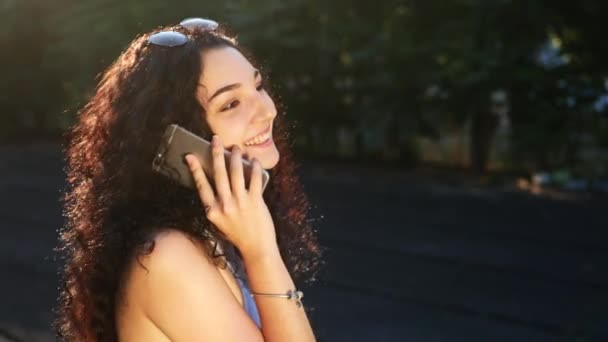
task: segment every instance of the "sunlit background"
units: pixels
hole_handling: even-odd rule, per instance
[[[327,248],[326,267],[316,285],[310,285],[306,294],[319,340],[340,341],[587,341],[608,339],[608,264],[606,202],[608,191],[608,50],[604,21],[608,1],[503,0],[352,1],[295,0],[189,1],[133,0],[0,0],[0,188],[3,195],[0,216],[0,341],[53,341],[50,323],[58,284],[54,256],[57,229],[63,224],[59,199],[63,188],[62,135],[95,89],[96,78],[138,34],[194,16],[213,18],[237,33],[240,43],[252,51],[270,79],[273,92],[286,109],[304,184],[313,202],[321,243]]]

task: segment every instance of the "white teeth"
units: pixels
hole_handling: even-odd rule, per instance
[[[246,146],[255,145],[259,144],[267,140],[270,136],[270,132],[266,132],[268,133],[265,133],[255,137],[244,143]]]

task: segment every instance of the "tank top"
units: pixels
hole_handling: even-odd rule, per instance
[[[226,256],[228,266],[237,281],[241,291],[243,299],[243,305],[244,309],[257,326],[261,329],[261,322],[256,303],[251,293],[246,275],[241,258],[237,255],[233,246],[229,245],[223,249]]]

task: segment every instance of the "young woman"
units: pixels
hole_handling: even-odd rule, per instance
[[[265,86],[264,75],[231,36],[214,21],[196,18],[137,37],[102,75],[95,94],[79,113],[78,120],[69,133],[66,151],[68,184],[64,212],[67,222],[60,235],[60,246],[66,258],[56,326],[59,338],[68,341],[310,341],[315,338],[293,278],[312,279],[319,261],[319,249],[307,216],[309,205],[295,174],[295,168],[289,153],[286,126]],[[153,171],[151,164],[165,128],[173,122],[213,142],[213,175],[205,175],[195,155],[185,157],[198,190],[188,189]],[[245,187],[241,157],[250,160],[254,164],[250,186]],[[270,184],[262,191],[261,168],[270,171]],[[233,152],[226,168],[223,152],[225,148]]]

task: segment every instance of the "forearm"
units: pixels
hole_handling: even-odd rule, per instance
[[[316,341],[313,332],[303,306],[299,308],[294,301],[278,297],[254,296],[260,315],[263,335],[266,341]],[[284,294],[291,289],[295,289],[294,283],[290,276],[277,248],[273,248],[262,255],[248,257],[247,255],[242,255],[252,292]]]

